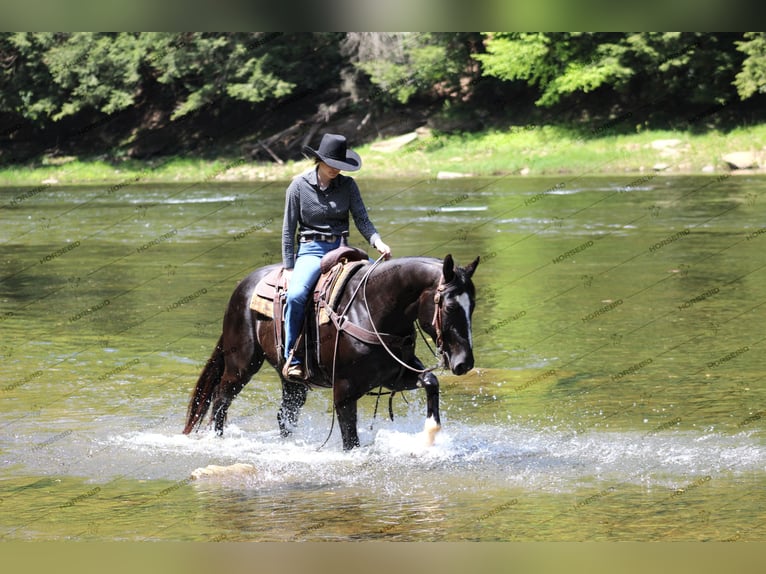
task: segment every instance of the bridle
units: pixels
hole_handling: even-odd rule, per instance
[[[444,282],[444,278],[441,274],[439,282],[434,295],[434,316],[431,323],[434,328],[436,335],[437,351],[432,353],[441,360],[436,366],[422,369],[418,369],[409,365],[397,357],[385,342],[382,335],[378,331],[373,321],[366,295],[366,287],[369,276],[375,267],[382,261],[384,256],[381,256],[372,264],[361,280],[358,287],[362,287],[362,295],[373,332],[382,346],[391,357],[403,367],[413,372],[422,374],[430,372],[446,364],[446,357],[443,348],[443,325],[442,312],[443,294],[447,286]],[[421,335],[430,350],[430,345],[421,330]],[[419,323],[416,319],[416,324],[420,330]]]
[[[434,315],[431,324],[435,331],[438,356],[444,358],[443,343],[443,327],[442,308],[443,292],[446,290],[447,286],[444,282],[443,274],[440,279],[434,295]]]

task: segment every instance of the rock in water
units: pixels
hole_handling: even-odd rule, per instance
[[[651,148],[658,150],[662,150],[675,147],[682,143],[680,139],[659,139],[651,141]]]
[[[450,179],[455,179],[469,177],[473,177],[473,174],[469,173],[456,172],[444,171],[439,171],[437,174],[437,179],[441,180]]]
[[[243,476],[253,474],[257,471],[253,465],[244,463],[236,463],[228,466],[210,465],[195,469],[191,474],[191,478],[194,480],[224,476],[241,475]]]
[[[418,138],[418,132],[411,132],[404,135],[373,143],[370,148],[375,151],[379,151],[388,153],[396,151]]]
[[[727,163],[732,169],[749,169],[757,166],[758,162],[756,155],[752,152],[733,152],[722,156],[723,161]]]

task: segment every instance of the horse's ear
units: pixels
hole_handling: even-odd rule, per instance
[[[468,278],[472,277],[480,261],[480,256],[476,256],[478,257],[470,264],[466,267],[465,268],[466,274]]]
[[[443,271],[442,271],[445,283],[451,282],[454,278],[454,261],[450,253],[445,258],[443,264]]]

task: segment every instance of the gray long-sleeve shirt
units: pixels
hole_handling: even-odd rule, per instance
[[[286,195],[282,236],[282,246],[283,264],[286,269],[292,269],[295,263],[296,251],[296,228],[300,236],[317,233],[337,235],[349,230],[349,213],[352,215],[357,229],[372,246],[380,236],[369,218],[358,187],[354,179],[340,174],[333,179],[325,191],[320,190],[317,179],[316,166],[294,178],[287,188]]]

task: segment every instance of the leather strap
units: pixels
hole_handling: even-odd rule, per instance
[[[286,289],[284,278],[284,270],[281,268],[276,277],[276,286],[273,301],[273,322],[276,347],[278,358],[278,363],[280,371],[284,360],[284,344],[282,336],[283,318],[283,312],[285,303]]]
[[[380,341],[377,335],[373,332],[347,320],[336,312],[325,305],[328,315],[338,331],[344,332],[357,339],[368,344],[379,345]],[[380,337],[384,340],[387,345],[399,348],[404,348],[407,344],[408,340],[414,341],[414,334],[403,337],[402,336],[386,333],[379,333]]]

